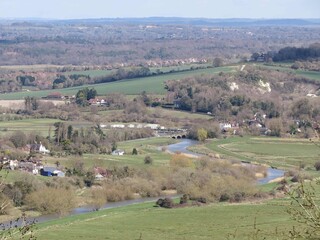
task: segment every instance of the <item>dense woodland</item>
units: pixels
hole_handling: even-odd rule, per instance
[[[120,24],[114,23],[85,23],[81,22],[61,23],[36,23],[20,22],[14,23],[1,22],[0,27],[0,65],[26,65],[35,64],[76,65],[90,66],[94,65],[107,66],[135,65],[173,60],[183,60],[191,58],[202,59],[212,59],[220,56],[228,62],[250,57],[253,52],[273,52],[287,46],[300,47],[306,47],[319,40],[319,28],[315,26],[308,27],[280,26],[243,26],[239,27],[227,26],[206,26],[194,24],[185,25],[169,24],[163,25],[146,21],[145,23]]]

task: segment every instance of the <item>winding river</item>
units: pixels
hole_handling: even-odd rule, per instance
[[[199,143],[193,140],[187,139],[183,139],[178,143],[172,144],[167,146],[167,150],[171,152],[179,152],[195,156],[203,156],[203,155],[192,152],[186,149],[191,146]],[[135,204],[149,202],[154,202],[161,197],[156,197],[154,198],[143,198],[123,201],[111,203],[107,203],[100,209],[108,209],[127,206]],[[268,176],[257,181],[259,184],[263,184],[267,183],[272,180],[283,176],[284,171],[272,168],[268,168]],[[45,215],[34,218],[27,219],[27,222],[31,223],[33,222],[37,223],[41,223],[56,219],[60,217],[58,214],[53,214],[49,215]],[[73,209],[73,211],[66,216],[71,216],[90,212],[94,211],[94,207],[87,205],[89,206],[84,206]],[[12,226],[11,222],[8,222],[0,224],[0,230],[7,229]],[[22,222],[22,220],[12,223],[17,226],[21,226]]]
[[[198,141],[188,139],[184,139],[178,143],[167,146],[167,150],[171,152],[179,152],[199,157],[200,156],[204,156],[201,154],[199,154],[189,151],[187,148],[194,145],[198,144]],[[260,184],[264,184],[270,182],[270,181],[283,176],[284,175],[284,171],[283,170],[275,169],[270,167],[269,169],[268,167],[267,176],[264,178],[259,179],[256,181]]]

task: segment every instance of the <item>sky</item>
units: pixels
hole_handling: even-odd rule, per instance
[[[320,0],[0,0],[0,18],[38,18],[61,19],[98,18],[117,18],[140,17],[181,17],[204,18],[320,18]]]

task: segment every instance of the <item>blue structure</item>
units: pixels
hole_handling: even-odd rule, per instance
[[[49,177],[56,176],[61,177],[65,177],[65,173],[61,172],[63,171],[58,170],[54,167],[44,167],[40,170],[40,174],[43,176],[47,176]]]

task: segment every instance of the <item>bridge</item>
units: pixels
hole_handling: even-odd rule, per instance
[[[160,129],[156,131],[156,135],[161,136],[168,136],[174,139],[182,139],[187,137],[188,133],[187,129]]]

